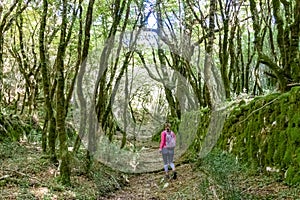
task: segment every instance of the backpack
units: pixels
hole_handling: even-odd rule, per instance
[[[174,133],[171,131],[169,132],[165,131],[166,137],[166,147],[169,148],[174,148],[176,144],[176,141]]]

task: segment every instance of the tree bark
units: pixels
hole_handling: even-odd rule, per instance
[[[216,109],[218,105],[220,105],[225,99],[225,95],[224,86],[220,79],[219,74],[214,64],[213,59],[213,48],[215,36],[214,32],[215,24],[215,18],[216,4],[215,0],[210,0],[209,21],[208,36],[208,40],[206,48],[206,53],[205,57],[204,70],[206,84],[209,91],[211,106],[212,106],[212,110]]]
[[[61,161],[60,166],[60,180],[62,184],[66,185],[70,185],[70,177],[71,173],[70,166],[70,160],[67,143],[67,136],[65,128],[65,121],[66,117],[65,108],[66,101],[65,103],[64,89],[65,85],[64,70],[64,61],[66,46],[67,45],[66,41],[67,19],[67,0],[63,0],[62,20],[60,38],[59,47],[58,47],[56,63],[57,83],[56,98],[56,128],[59,139],[60,145],[60,157]]]
[[[49,134],[48,139],[50,150],[50,158],[53,162],[57,162],[57,160],[55,150],[55,142],[56,136],[55,131],[55,127],[53,123],[55,121],[54,119],[52,105],[50,98],[49,73],[47,67],[46,51],[45,44],[45,32],[47,21],[48,6],[48,2],[47,0],[43,0],[43,9],[41,22],[40,26],[39,37],[39,44],[40,62],[40,66],[42,74],[43,91],[44,95],[44,107],[46,115],[44,124],[45,123],[42,135],[42,147],[44,152],[46,152],[47,144],[47,128],[46,124],[49,120],[50,125],[48,131]]]
[[[223,1],[219,0],[219,4],[222,18],[223,22],[223,31],[225,32],[220,32],[219,41],[219,49],[220,53],[219,54],[221,66],[221,73],[222,79],[224,83],[226,98],[230,98],[230,81],[228,73],[228,65],[229,55],[228,46],[229,30],[230,12],[229,14],[230,8],[230,1],[228,0],[226,0],[225,7],[225,12],[222,10],[224,10],[223,5]],[[223,40],[222,38],[223,35]]]
[[[22,7],[21,8],[22,1],[14,1],[7,12],[4,14],[0,23],[0,111],[2,108],[3,94],[4,88],[5,90],[3,83],[3,76],[4,64],[3,60],[4,40],[5,33],[9,30],[13,23],[18,17],[28,6],[28,5],[31,1],[32,0],[28,0],[26,5],[25,5]],[[20,5],[17,10],[15,14],[12,14],[18,4]],[[0,13],[1,13],[0,17],[1,17],[3,9],[3,7],[4,6],[0,5]]]

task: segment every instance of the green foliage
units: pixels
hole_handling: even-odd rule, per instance
[[[199,170],[205,173],[206,175],[205,177],[199,185],[199,189],[206,200],[210,196],[217,196],[221,197],[225,199],[248,199],[250,195],[243,194],[239,187],[238,182],[238,174],[242,173],[244,172],[244,168],[236,159],[233,155],[225,152],[219,149],[215,149],[207,155],[203,160],[198,161],[197,165]],[[215,191],[213,193],[212,187]]]
[[[221,150],[216,148],[207,155],[204,159],[199,162],[199,166],[200,168],[205,166],[207,170],[211,170],[212,174],[216,175],[216,181],[217,179],[219,183],[227,183],[227,178],[228,180],[229,176],[239,172],[243,168],[233,155]]]
[[[266,163],[270,164],[273,163],[273,156],[275,151],[274,146],[274,137],[270,136],[269,136],[267,140],[267,152],[262,152],[266,154]]]
[[[300,183],[300,173],[299,168],[295,168],[294,166],[290,166],[287,170],[286,173],[285,182],[289,184],[290,185],[299,185]]]
[[[5,140],[7,141],[3,141],[0,146],[0,158],[4,159],[11,158],[15,155],[12,153],[19,154],[23,154],[24,152],[23,153],[23,148],[21,148],[21,146],[16,142],[12,142]]]
[[[114,191],[123,187],[126,183],[124,176],[120,173],[112,170],[111,169],[100,164],[95,164],[92,169],[91,174],[92,177],[95,182],[98,189],[99,193],[100,196],[104,196]]]
[[[155,132],[154,135],[152,137],[152,141],[159,142],[161,138],[161,132],[165,129],[163,127],[157,131],[156,130],[156,134]]]
[[[279,134],[275,151],[273,158],[274,162],[277,163],[281,163],[281,159],[283,158],[286,151],[287,146],[286,144],[287,140],[286,137],[286,133],[285,131],[281,131]],[[268,163],[270,164],[273,162]],[[283,167],[283,166],[284,165],[280,166]],[[271,146],[270,148],[272,148]]]
[[[21,137],[25,137],[31,142],[35,142],[40,141],[41,134],[41,130],[42,131],[40,127],[32,118],[15,115],[7,113],[7,114],[0,113],[0,141],[20,141]]]
[[[71,159],[70,164],[72,168],[72,185],[68,186],[61,184],[58,178],[59,168],[51,163],[49,159],[42,153],[40,148],[29,143],[22,143],[6,141],[1,143],[0,148],[0,163],[1,173],[0,188],[1,198],[6,199],[95,199],[119,188],[125,185],[125,175],[115,171],[98,163],[95,163],[90,170],[90,174],[86,174],[86,151],[81,151]]]

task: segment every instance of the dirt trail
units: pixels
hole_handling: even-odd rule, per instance
[[[235,199],[271,199],[292,200],[299,199],[300,193],[300,187],[290,187],[286,185],[281,181],[275,179],[271,176],[265,176],[261,174],[250,176],[246,173],[230,174],[226,177],[214,175],[208,166],[197,167],[193,164],[183,164],[176,167],[176,171],[178,172],[178,176],[176,180],[164,181],[164,172],[146,173],[133,176],[129,178],[128,185],[123,188],[112,193],[107,196],[98,198],[100,200],[165,200],[169,199],[176,200],[198,200]],[[224,165],[221,167],[229,167]]]
[[[85,164],[78,158],[73,160],[72,186],[66,187],[57,182],[58,168],[50,162],[48,158],[43,155],[41,149],[35,145],[13,144],[8,143],[0,146],[0,199],[48,199],[55,200],[59,199],[74,200],[88,199],[109,200],[159,200],[170,199],[174,200],[193,199],[199,200],[203,199],[207,200],[226,199],[279,199],[290,200],[299,199],[300,193],[300,187],[289,187],[275,175],[277,174],[266,176],[262,174],[252,175],[239,170],[230,172],[228,169],[233,168],[232,164],[235,165],[236,161],[229,162],[228,158],[218,154],[212,155],[210,162],[198,162],[187,164],[182,164],[176,163],[176,169],[178,176],[176,180],[164,181],[164,171],[131,175],[128,179],[128,184],[124,187],[116,191],[113,190],[123,185],[124,179],[124,173],[115,173],[102,165],[94,168],[94,174],[93,178],[86,176],[84,168]],[[112,192],[106,196],[98,197],[105,192]]]
[[[105,197],[100,197],[99,200],[126,200],[145,199],[150,200],[167,199],[173,196],[180,196],[179,189],[183,189],[185,187],[192,187],[190,180],[196,178],[197,174],[193,173],[192,167],[187,164],[183,164],[185,165],[178,166],[176,170],[178,172],[178,176],[176,180],[172,179],[168,181],[164,180],[164,172],[162,171],[160,172],[143,174],[134,176],[131,178],[129,180],[128,186],[122,189],[117,191],[109,196]]]

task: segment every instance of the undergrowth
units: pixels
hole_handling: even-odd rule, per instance
[[[58,180],[59,174],[59,168],[50,162],[46,155],[42,153],[41,148],[36,145],[32,145],[28,143],[10,142],[2,142],[0,146],[0,199],[73,199],[97,199],[98,197],[114,191],[123,187],[126,183],[124,175],[109,168],[95,161],[88,174],[86,170],[86,160],[84,150],[75,156],[73,156],[71,164],[72,172],[71,179],[72,185],[68,187],[61,185]]]
[[[234,200],[242,200],[246,199],[249,200],[272,199],[292,200],[299,199],[300,193],[300,186],[291,186],[287,185],[274,173],[266,174],[264,173],[254,172],[247,163],[241,163],[241,161],[237,160],[235,156],[219,149],[215,149],[204,158],[202,159],[195,157],[188,160],[192,162],[194,174],[190,176],[190,184],[180,188],[176,193],[168,199],[200,199],[213,200],[217,199]]]
[[[249,195],[245,194],[241,191],[240,185],[236,184],[240,182],[239,178],[239,174],[246,172],[244,166],[236,161],[235,157],[227,153],[220,150],[214,150],[208,154],[205,158],[200,160],[196,163],[197,169],[203,173],[203,180],[199,184],[199,189],[206,200],[210,197],[235,200],[244,199],[249,199],[250,197]]]

